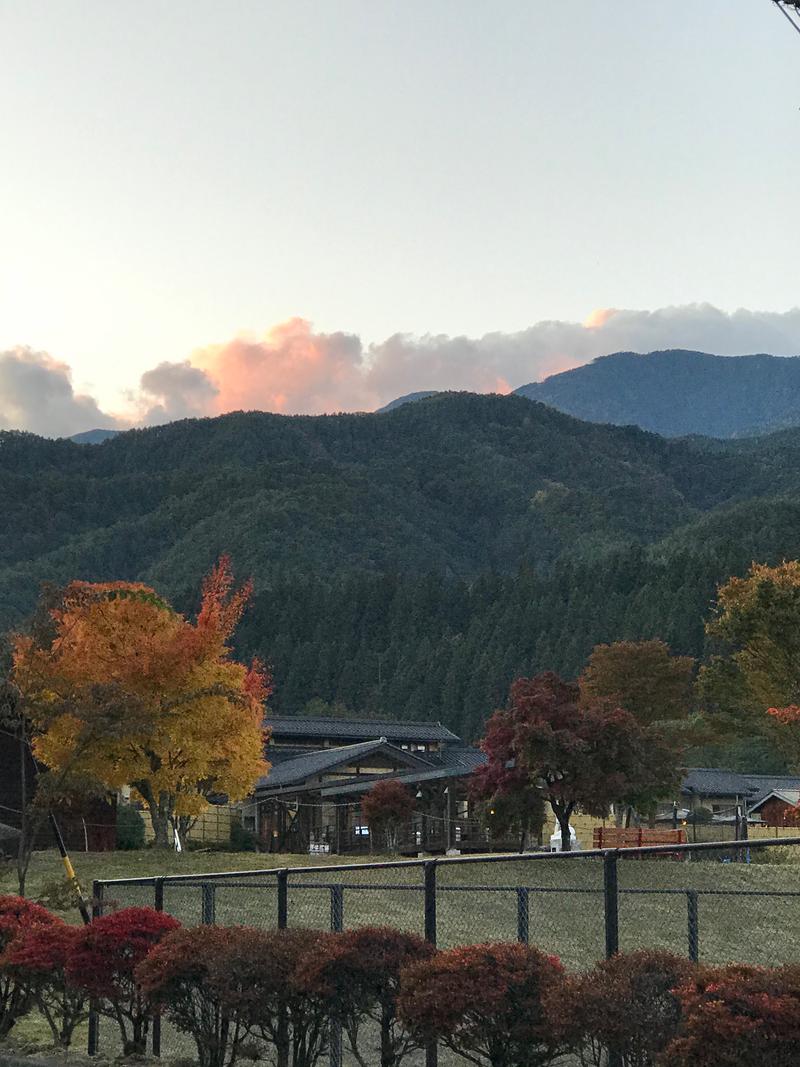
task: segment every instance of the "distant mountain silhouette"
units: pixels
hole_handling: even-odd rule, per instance
[[[636,426],[670,437],[699,434],[721,438],[752,436],[800,424],[800,357],[777,357],[763,354],[731,357],[681,350],[670,350],[641,354],[622,352],[595,359],[592,363],[550,377],[541,382],[522,386],[515,392],[587,421]]]
[[[108,439],[115,437],[122,431],[111,429],[93,429],[72,435],[69,440],[79,444],[98,444]]]
[[[398,408],[406,404],[427,398],[431,396],[437,395],[437,391],[418,391],[404,395],[393,400],[382,407],[376,410],[376,414],[389,412]]]

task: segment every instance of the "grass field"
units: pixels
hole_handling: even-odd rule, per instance
[[[710,859],[697,862],[621,859],[619,864],[620,904],[620,945],[624,949],[648,946],[688,952],[689,891],[696,891],[700,959],[711,964],[735,960],[766,964],[800,960],[800,850],[780,849],[784,863],[729,864]],[[274,875],[237,880],[236,871],[271,869],[287,865],[310,869],[292,875],[289,882],[289,924],[330,928],[333,886],[342,886],[344,927],[382,922],[423,933],[422,867],[334,872],[326,870],[338,857],[257,855],[250,853],[192,852],[176,855],[146,850],[126,853],[77,854],[73,858],[78,877],[88,891],[95,878],[105,879],[227,872],[232,876],[215,885],[213,905],[216,922],[274,926],[278,912]],[[473,941],[517,938],[520,888],[528,888],[529,941],[561,956],[569,967],[583,968],[602,956],[604,947],[602,863],[592,858],[564,860],[547,856],[535,859],[439,866],[437,899],[438,939],[442,947]],[[187,924],[202,921],[203,897],[200,885],[166,884],[164,907]],[[35,854],[29,875],[29,896],[41,897],[64,873],[54,851]],[[152,886],[119,886],[106,890],[108,905],[153,904]],[[0,881],[0,891],[14,891],[13,871],[6,870]]]
[[[800,850],[784,848],[772,853],[781,863],[730,864],[712,858],[695,861],[620,859],[619,864],[619,920],[621,948],[657,947],[688,954],[689,893],[696,893],[700,960],[709,964],[736,961],[769,964],[800,961]],[[212,903],[206,893],[206,909],[213,905],[215,922],[275,926],[278,906],[273,869],[283,866],[304,867],[289,878],[289,924],[330,929],[332,900],[342,899],[344,927],[382,922],[423,933],[423,879],[421,866],[338,872],[329,869],[340,857],[268,856],[249,853],[189,852],[179,856],[148,851],[124,853],[79,854],[73,857],[78,877],[88,890],[93,880],[227,872],[230,876],[215,883]],[[591,857],[564,859],[545,856],[534,859],[511,858],[502,862],[441,865],[438,870],[437,915],[438,940],[440,947],[485,940],[514,940],[517,936],[520,898],[527,903],[530,942],[560,956],[569,968],[588,968],[604,954],[604,910],[602,861]],[[187,924],[201,922],[204,894],[199,884],[167,884],[163,906]],[[30,869],[29,896],[40,897],[64,874],[56,853],[36,853]],[[153,886],[118,886],[105,891],[109,906],[153,903]],[[19,1025],[20,1036],[44,1038],[40,1021],[33,1017]],[[0,891],[14,891],[13,871],[0,874]],[[264,877],[242,878],[236,874],[244,870],[264,870]],[[65,912],[63,917],[78,921],[77,914]]]

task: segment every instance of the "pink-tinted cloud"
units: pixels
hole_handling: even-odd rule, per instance
[[[357,336],[343,333],[315,333],[307,321],[295,318],[274,327],[261,339],[238,338],[222,345],[211,346],[193,353],[191,363],[204,372],[216,391],[208,410],[218,413],[234,410],[260,409],[289,414],[356,410],[373,406],[374,400],[365,371],[361,341]]]

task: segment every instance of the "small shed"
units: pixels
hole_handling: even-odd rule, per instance
[[[800,826],[800,789],[773,789],[749,808],[749,816],[758,816],[763,824],[771,827],[794,826]]]

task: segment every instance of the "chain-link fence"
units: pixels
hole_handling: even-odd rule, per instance
[[[421,859],[384,863],[350,863],[226,873],[109,880],[94,882],[94,914],[132,905],[149,905],[174,915],[184,924],[239,924],[267,928],[301,927],[338,931],[366,925],[388,925],[419,934],[441,948],[488,941],[521,941],[558,955],[569,969],[583,970],[615,952],[646,948],[664,949],[712,964],[731,962],[774,964],[800,961],[800,836],[778,840],[734,841],[564,853],[501,854]],[[153,1037],[154,1053],[182,1051],[178,1036],[157,1025]],[[90,1052],[112,1051],[112,1027],[101,1035],[96,1016],[90,1025]],[[330,1063],[336,1067],[348,1063],[337,1034],[331,1033]],[[433,1049],[420,1053],[419,1064],[458,1063]]]

